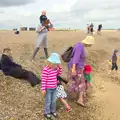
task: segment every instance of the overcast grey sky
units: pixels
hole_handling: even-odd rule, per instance
[[[120,28],[120,13],[119,15],[120,9],[120,0],[0,0],[0,29],[6,29],[19,28],[20,26],[24,26],[33,27],[38,25],[39,23],[39,17],[41,13],[42,10],[46,10],[47,11],[47,15],[48,17],[54,25],[55,28],[81,28],[79,29],[85,28],[86,24],[91,22],[96,26],[101,23],[102,23],[104,28]]]

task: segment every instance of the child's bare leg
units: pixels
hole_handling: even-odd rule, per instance
[[[118,67],[116,63],[116,73],[118,73]]]
[[[60,98],[60,100],[64,105],[66,108],[66,109],[70,109],[71,108],[68,104],[66,100],[64,98]]]

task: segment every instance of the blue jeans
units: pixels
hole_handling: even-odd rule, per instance
[[[46,95],[45,108],[45,114],[55,113],[56,111],[56,88],[54,89],[47,89],[46,91]]]

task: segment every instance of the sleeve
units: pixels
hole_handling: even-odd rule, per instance
[[[21,66],[12,61],[9,57],[4,57],[3,61],[5,65],[6,64],[8,66],[17,67],[21,67]]]
[[[48,72],[46,69],[47,68],[43,69],[42,74],[42,84],[41,88],[42,90],[46,90],[46,85],[48,74],[47,76]]]
[[[62,69],[59,65],[58,75],[59,77],[62,73]]]
[[[65,80],[60,76],[57,76],[57,80],[60,81],[64,82],[66,84],[69,82]]]
[[[79,63],[80,59],[81,51],[82,50],[80,46],[77,46],[74,51],[73,60],[73,64],[75,64]]]

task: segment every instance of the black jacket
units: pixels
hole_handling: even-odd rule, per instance
[[[3,54],[2,54],[0,62],[0,69],[2,70],[5,75],[9,75],[10,74],[12,69],[18,67],[22,67],[11,60],[13,59],[10,59],[7,55]]]
[[[12,59],[6,55],[3,54],[0,61],[0,67],[2,71],[5,75],[14,77],[15,78],[28,80],[27,81],[32,85],[30,86],[34,86],[40,83],[40,79],[32,72],[24,69],[19,65],[12,61]]]

